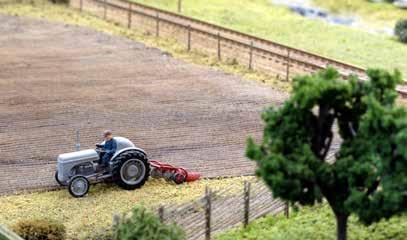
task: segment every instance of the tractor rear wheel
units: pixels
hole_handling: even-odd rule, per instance
[[[142,153],[137,151],[127,151],[118,156],[118,157],[113,161],[117,163],[113,168],[113,178],[118,186],[126,190],[133,190],[139,188],[144,185],[148,178],[150,174],[150,165],[148,161],[146,156]]]

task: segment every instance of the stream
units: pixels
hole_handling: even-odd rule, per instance
[[[393,28],[389,27],[371,25],[366,22],[360,17],[356,15],[335,14],[327,10],[315,6],[311,0],[270,0],[271,4],[276,5],[284,6],[288,8],[293,12],[307,18],[311,19],[324,21],[330,24],[337,25],[341,25],[350,27],[371,33],[378,34],[394,35]]]

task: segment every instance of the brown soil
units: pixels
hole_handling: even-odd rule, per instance
[[[167,162],[201,172],[205,177],[234,176],[253,173],[254,165],[244,157],[245,142],[248,135],[261,136],[262,128],[259,112],[266,106],[280,104],[288,96],[269,87],[212,69],[182,62],[157,49],[153,49],[124,38],[109,36],[89,29],[37,20],[0,15],[0,195],[28,189],[55,187],[53,178],[57,154],[73,151],[75,146],[75,130],[80,129],[81,149],[92,148],[101,138],[101,132],[105,129],[112,129],[115,134],[129,138],[148,153],[150,158]]]

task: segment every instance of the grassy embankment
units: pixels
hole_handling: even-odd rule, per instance
[[[373,34],[343,26],[331,25],[321,21],[307,19],[292,13],[286,8],[271,5],[269,0],[254,0],[250,1],[240,0],[196,0],[192,1],[183,1],[183,14],[192,17],[204,20],[247,33],[302,49],[364,67],[378,67],[392,70],[398,67],[407,77],[407,45],[398,42],[395,38],[383,35]],[[132,0],[171,11],[177,11],[177,0]],[[395,8],[389,6],[377,12],[379,16],[407,14]],[[330,2],[343,2],[331,0]],[[375,9],[381,7],[371,6]],[[365,0],[356,0],[360,2]],[[391,19],[396,17],[388,17]]]
[[[169,53],[176,58],[192,63],[210,67],[221,70],[228,73],[239,75],[246,79],[255,80],[266,84],[277,89],[286,90],[290,90],[290,84],[284,81],[278,80],[274,77],[262,72],[250,70],[245,66],[241,66],[229,61],[218,61],[216,56],[209,56],[201,52],[195,51],[188,52],[185,45],[177,43],[176,41],[169,39],[156,38],[156,37],[134,29],[130,30],[124,27],[111,22],[107,22],[98,17],[85,13],[81,13],[77,10],[72,9],[63,4],[52,4],[47,0],[0,0],[0,14],[29,17],[37,19],[44,19],[55,22],[59,22],[91,28],[107,34],[125,37],[129,39],[143,43],[150,47],[158,48]]]
[[[235,186],[237,190],[241,191],[244,179],[248,179],[251,177],[243,177],[241,178],[229,178],[223,179],[205,180],[179,185],[172,184],[168,183],[163,180],[149,180],[142,188],[132,191],[125,191],[113,185],[109,185],[103,184],[91,186],[90,192],[85,198],[77,199],[70,196],[67,190],[63,190],[47,192],[6,196],[0,197],[0,224],[5,224],[9,226],[21,219],[39,219],[48,218],[57,220],[65,225],[70,239],[82,239],[93,232],[103,229],[109,229],[112,223],[113,214],[129,212],[136,204],[142,204],[148,207],[188,202],[193,200],[203,195],[206,185],[215,190]]]
[[[301,240],[305,239],[322,240],[336,240],[336,232],[335,218],[327,204],[321,206],[307,207],[301,208],[298,212],[294,212],[288,220],[283,215],[275,217],[271,216],[250,223],[247,229],[235,229],[217,236],[216,240],[254,240],[258,239],[267,240]],[[349,221],[348,230],[349,240],[402,240],[407,239],[407,215],[394,217],[387,221],[383,220],[380,222],[367,227],[359,223],[356,218],[352,216]]]

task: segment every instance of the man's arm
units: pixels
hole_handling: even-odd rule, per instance
[[[103,142],[101,143],[96,144],[97,149],[98,148],[102,148],[102,149],[106,146],[102,143],[105,143]]]

